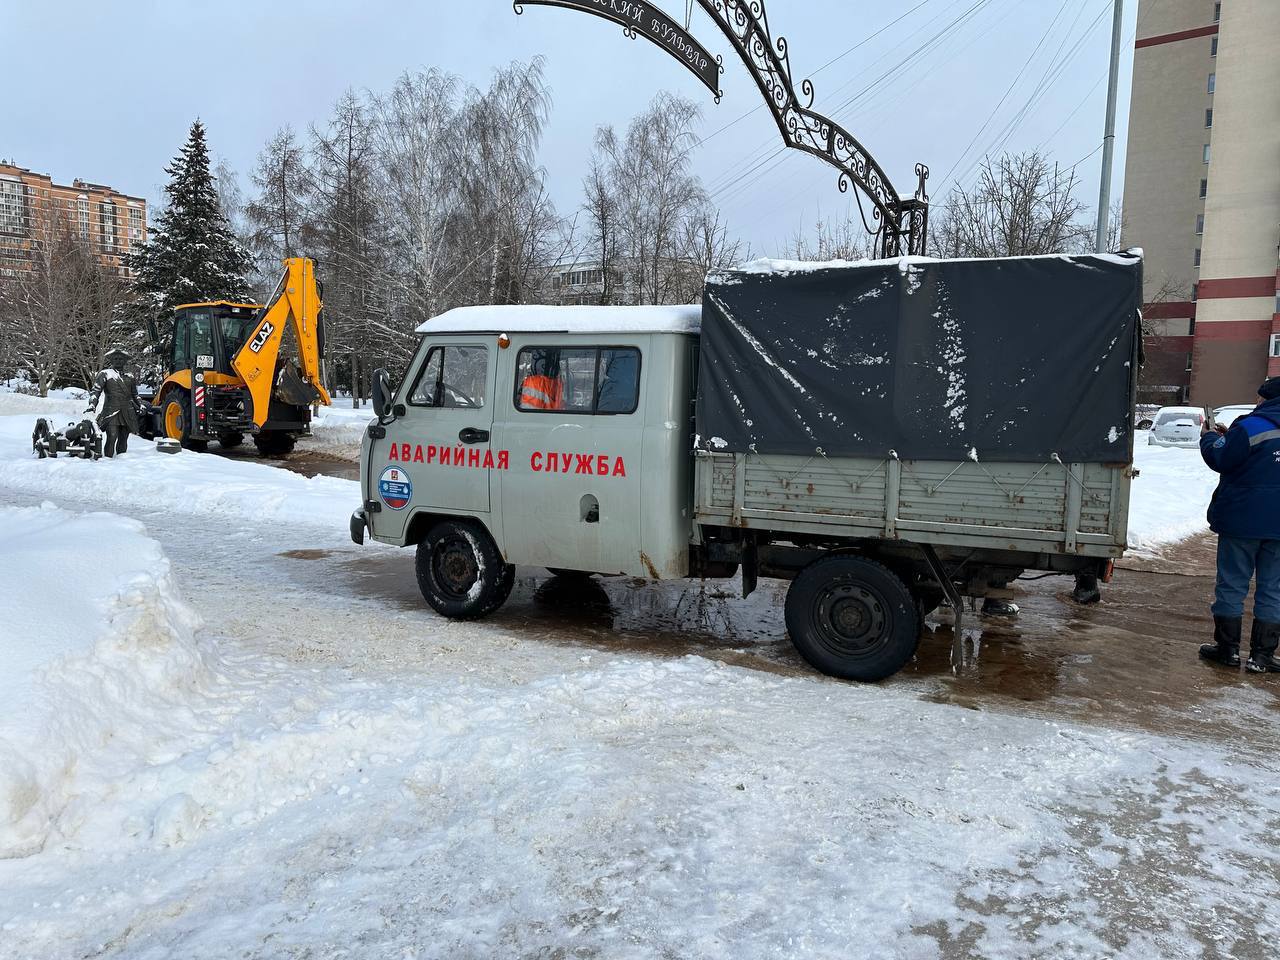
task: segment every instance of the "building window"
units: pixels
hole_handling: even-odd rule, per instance
[[[1199,198],[1204,199],[1207,197],[1207,186],[1208,182],[1207,179],[1201,179],[1200,184]]]
[[[76,201],[77,211],[76,221],[77,225],[77,231],[81,240],[87,240],[89,233],[89,203],[88,198],[84,196],[80,196]]]
[[[1216,85],[1216,73],[1212,73],[1208,74],[1207,91],[1210,94],[1214,94]]]
[[[1192,302],[1198,302],[1198,283],[1193,283],[1192,290]]]
[[[1196,248],[1194,252],[1194,266],[1197,268],[1201,266],[1202,252],[1201,248]]]
[[[1186,356],[1186,360],[1185,371],[1190,372],[1193,368],[1193,354],[1189,351]]]
[[[1196,220],[1196,235],[1202,235],[1204,232],[1204,214],[1198,214]]]
[[[129,227],[129,243],[131,250],[142,243],[144,226],[143,213],[142,209],[138,207],[130,207],[128,211]]]
[[[1203,156],[1203,163],[1208,164],[1210,163],[1211,153],[1211,145],[1207,143],[1203,145],[1202,158]]]
[[[1212,127],[1213,123],[1213,108],[1207,108],[1205,112],[1205,127],[1208,128]]]
[[[1218,53],[1218,36],[1211,37],[1211,57],[1216,57]]]
[[[99,230],[100,244],[104,251],[113,251],[117,245],[117,228],[115,204],[109,200],[99,202]]]
[[[20,180],[0,180],[0,232],[15,234],[25,234],[25,199],[24,186]]]
[[[1215,2],[1214,9],[1213,22],[1220,22],[1221,16],[1221,2]]]
[[[1280,333],[1273,333],[1270,337],[1270,357],[1275,358],[1280,357]]]

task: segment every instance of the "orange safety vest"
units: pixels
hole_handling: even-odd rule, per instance
[[[559,379],[541,375],[530,375],[524,379],[521,392],[521,407],[531,409],[541,409],[554,410],[563,408],[563,387]]]

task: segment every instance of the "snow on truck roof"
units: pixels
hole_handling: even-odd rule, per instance
[[[673,306],[558,306],[536,305],[472,306],[452,309],[421,324],[417,329],[418,333],[540,332],[597,334],[602,333],[700,333],[702,305]]]
[[[1141,248],[1135,247],[1116,253],[1092,254],[1052,254],[999,258],[940,258],[917,256],[906,256],[877,260],[855,260],[804,261],[762,258],[745,263],[736,267],[713,272],[708,279],[714,281],[726,275],[743,274],[762,274],[783,275],[831,270],[879,267],[894,264],[905,274],[911,266],[942,262],[983,262],[994,263],[1003,260],[1046,260],[1051,259],[1081,261],[1097,260],[1110,263],[1131,264],[1135,258],[1142,258],[1144,254]]]

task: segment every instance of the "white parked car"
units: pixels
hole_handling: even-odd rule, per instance
[[[1163,407],[1156,413],[1151,431],[1148,438],[1149,445],[1198,447],[1205,416],[1204,409],[1195,407]]]
[[[1229,428],[1240,418],[1249,414],[1255,409],[1255,405],[1249,404],[1237,404],[1216,408],[1213,412],[1213,418],[1215,425],[1220,424]]]

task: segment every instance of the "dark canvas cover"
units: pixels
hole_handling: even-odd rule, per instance
[[[712,275],[705,288],[697,404],[697,446],[714,451],[885,457],[892,450],[903,459],[1006,461],[1041,460],[1056,454],[1065,462],[1119,462],[1131,459],[1132,409],[1140,340],[1141,257],[1136,253],[973,260],[904,259],[815,268],[769,262]]]

